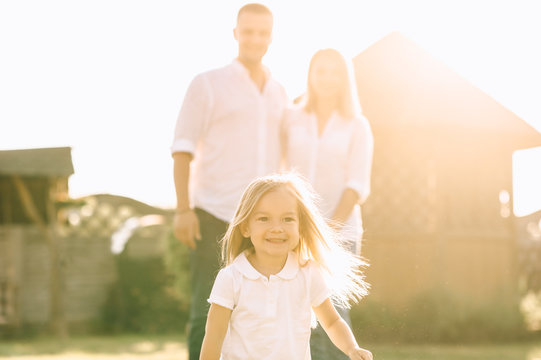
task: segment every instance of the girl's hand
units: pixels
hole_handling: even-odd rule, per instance
[[[356,347],[348,353],[349,358],[353,360],[373,360],[373,356],[371,352],[365,349],[359,348],[360,347]]]

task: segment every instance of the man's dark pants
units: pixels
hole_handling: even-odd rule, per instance
[[[197,248],[190,252],[190,271],[191,293],[191,301],[188,336],[188,340],[189,360],[198,360],[204,335],[209,305],[207,301],[209,297],[215,278],[221,265],[220,258],[220,249],[219,242],[227,230],[228,223],[216,218],[207,212],[197,208],[196,207],[195,211],[199,220],[201,235],[201,240],[196,242]]]

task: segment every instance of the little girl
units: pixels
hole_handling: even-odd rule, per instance
[[[350,329],[334,308],[333,302],[345,305],[366,295],[368,286],[363,280],[360,268],[365,263],[341,247],[332,229],[328,226],[315,205],[310,186],[294,174],[266,176],[253,181],[244,192],[234,218],[223,240],[223,253],[227,266],[218,273],[209,299],[210,307],[200,359],[251,359],[310,360],[309,340],[311,328],[314,324],[312,310],[334,344],[352,359],[372,360],[372,353],[359,347]]]

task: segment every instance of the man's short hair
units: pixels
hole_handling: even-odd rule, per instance
[[[237,20],[237,22],[242,13],[249,12],[259,14],[267,14],[271,16],[272,16],[272,13],[268,7],[259,3],[250,3],[241,7],[239,11],[238,10]]]

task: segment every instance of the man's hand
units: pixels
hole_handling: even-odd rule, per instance
[[[194,211],[190,209],[182,212],[176,213],[175,214],[173,222],[174,232],[175,237],[182,243],[195,250],[196,246],[195,240],[201,240],[200,230],[199,226],[199,222],[197,217]]]

